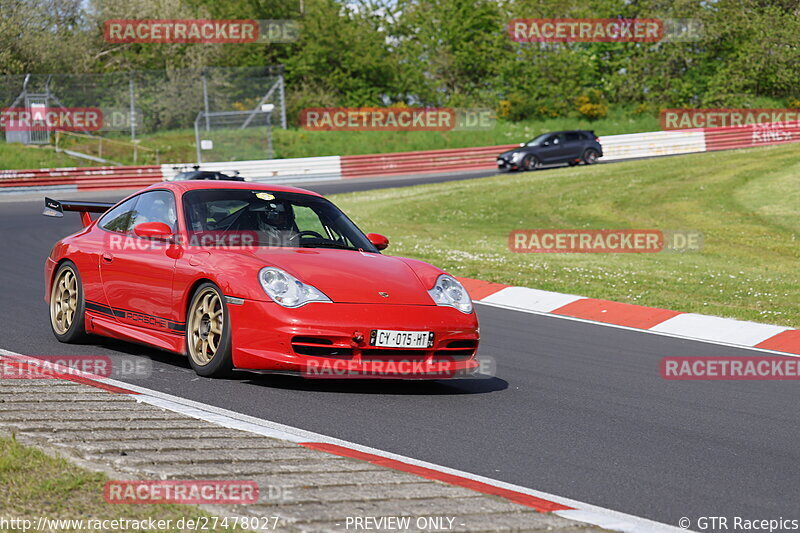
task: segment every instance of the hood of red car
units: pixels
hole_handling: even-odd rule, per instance
[[[414,305],[435,305],[427,291],[430,287],[424,285],[415,269],[403,259],[374,253],[365,253],[347,250],[311,248],[286,249],[264,248],[249,252],[254,257],[263,262],[263,266],[272,266],[282,269],[305,283],[312,285],[323,292],[334,302],[347,303],[372,303]]]

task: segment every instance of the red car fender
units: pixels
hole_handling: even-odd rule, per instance
[[[439,268],[426,262],[419,260],[402,257],[397,257],[408,265],[417,276],[425,288],[429,290],[433,288],[437,278],[441,275],[447,273]]]
[[[93,226],[87,228],[56,243],[46,261],[45,276],[45,301],[49,303],[53,280],[58,266],[66,260],[70,260],[75,264],[83,286],[84,298],[99,301],[106,301],[99,272],[99,258],[102,246],[101,240],[96,242],[91,237]],[[80,238],[80,246],[75,242]]]
[[[243,261],[239,264],[231,264],[230,260],[211,251],[187,248],[176,263],[173,285],[174,298],[181,310],[182,320],[186,319],[186,312],[195,289],[204,282],[211,282],[218,286],[222,293],[226,296],[251,300],[270,300],[264,292],[258,280],[258,271],[264,266],[251,261]]]

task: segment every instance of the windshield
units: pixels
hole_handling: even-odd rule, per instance
[[[373,252],[377,250],[360,230],[336,207],[326,199],[306,194],[259,190],[208,189],[187,192],[183,197],[184,212],[190,243],[220,242],[227,246],[260,246],[308,248],[335,248]]]
[[[527,146],[539,146],[544,140],[548,138],[550,134],[549,133],[545,133],[538,136],[526,143]]]

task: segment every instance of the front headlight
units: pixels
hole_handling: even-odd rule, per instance
[[[329,298],[319,290],[311,285],[305,284],[284,271],[273,267],[265,267],[259,273],[259,280],[266,294],[274,301],[280,305],[291,308],[298,307],[311,302],[332,302]]]
[[[511,159],[512,159],[512,161],[518,162],[522,160],[525,154],[524,152],[514,152]]]
[[[472,313],[473,308],[473,304],[465,288],[454,278],[448,275],[443,274],[438,277],[433,288],[428,291],[435,303],[441,306],[451,306],[466,314]]]

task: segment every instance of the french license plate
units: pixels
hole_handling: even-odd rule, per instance
[[[433,346],[434,333],[427,331],[408,331],[386,330],[372,330],[370,336],[370,346],[394,348],[428,348]]]

